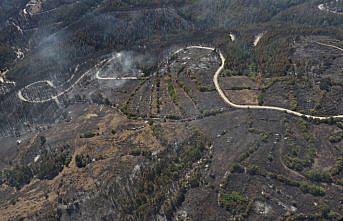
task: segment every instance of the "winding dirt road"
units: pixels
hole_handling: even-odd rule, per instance
[[[256,34],[253,44],[255,48],[257,46],[259,42],[265,34],[267,32],[261,32],[263,33],[259,33],[257,36]]]
[[[341,51],[343,51],[343,48],[341,48],[337,46],[328,44],[315,41],[314,42],[314,43],[324,46],[331,47]]]
[[[279,111],[296,116],[322,120],[324,120],[332,118],[343,118],[343,115],[327,116],[317,116],[305,114],[284,108],[272,106],[247,105],[244,105],[236,104],[229,100],[222,89],[221,89],[218,78],[219,78],[220,73],[222,72],[224,68],[225,62],[226,61],[224,55],[219,51],[217,51],[220,56],[221,60],[221,65],[215,73],[213,79],[214,84],[216,89],[220,96],[224,101],[226,103],[235,108],[242,109],[249,109],[266,110],[270,110]],[[215,48],[199,46],[190,46],[186,48],[194,48],[210,50],[214,51],[216,49]]]
[[[216,89],[219,95],[223,101],[232,107],[240,109],[246,109],[267,110],[271,110],[278,111],[293,115],[299,117],[303,117],[322,120],[326,120],[332,118],[343,118],[343,115],[325,116],[317,116],[305,114],[295,111],[284,108],[272,106],[248,105],[244,105],[236,104],[229,100],[229,99],[221,88],[218,80],[220,73],[224,70],[225,60],[226,62],[224,55],[220,51],[215,49],[216,48],[201,46],[189,46],[178,50],[173,53],[173,55],[177,54],[186,49],[203,49],[212,51],[216,51],[219,55],[221,60],[221,66],[218,68],[213,77],[213,81]],[[26,102],[35,103],[44,103],[53,100],[57,100],[61,96],[70,91],[75,85],[81,81],[81,79],[95,69],[91,69],[83,74],[80,78],[75,81],[70,87],[54,96],[50,98],[42,100],[29,100],[22,95],[22,90],[19,90],[18,95],[19,99]],[[99,71],[97,71],[95,77],[100,80],[138,80],[142,78],[136,77],[120,77],[122,78],[114,77],[99,77]],[[339,50],[343,51],[343,49],[336,46],[318,42],[315,43],[326,46],[335,48]],[[39,81],[44,82],[50,85],[54,85],[49,81]],[[35,82],[25,87],[26,88],[35,84],[39,82]]]
[[[61,96],[73,89],[74,86],[78,83],[91,71],[94,71],[91,69],[80,76],[80,78],[75,81],[70,87],[54,96],[51,97],[46,99],[38,100],[30,100],[26,98],[22,95],[22,90],[27,88],[33,85],[41,82],[45,82],[51,85],[47,80],[43,81],[33,82],[35,83],[30,84],[23,88],[24,89],[19,90],[17,94],[19,99],[25,102],[32,103],[45,103],[51,101],[55,101]]]
[[[30,84],[26,86],[22,89],[18,91],[17,95],[20,100],[25,102],[32,103],[45,103],[51,101],[55,101],[60,97],[70,91],[87,75],[91,72],[95,70],[93,68],[82,75],[69,87],[56,95],[46,99],[36,100],[32,100],[24,97],[22,93],[22,90],[26,89],[33,86],[38,83],[47,83],[49,86],[54,87],[53,83],[51,81],[47,80],[38,81]],[[97,71],[96,74],[96,79],[101,80],[139,80],[144,79],[146,78],[136,77],[103,77],[99,76],[99,71]]]
[[[331,13],[339,15],[343,15],[343,14],[342,12],[338,12],[327,7],[328,6],[324,4],[320,4],[319,6],[318,4],[318,9],[321,11],[325,11]]]
[[[97,71],[96,74],[96,78],[100,80],[135,80],[148,79],[146,78],[133,76],[129,77],[131,76],[127,77],[101,77],[100,75],[100,71]]]

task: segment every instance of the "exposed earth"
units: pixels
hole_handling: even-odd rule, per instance
[[[337,220],[343,217],[343,28],[342,1],[271,0],[249,1],[223,0],[118,1],[108,0],[5,0],[0,2],[0,179],[0,220]]]

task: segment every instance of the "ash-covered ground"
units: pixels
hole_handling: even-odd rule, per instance
[[[2,0],[0,4],[0,220],[342,220],[343,146],[343,95],[343,42],[341,1],[298,1],[174,0],[163,1],[65,0]],[[238,108],[228,104],[223,97],[238,105],[276,107],[282,110]],[[215,74],[219,69],[218,88],[214,83]],[[320,120],[302,114],[325,117]],[[290,114],[283,110],[288,110],[299,114]]]

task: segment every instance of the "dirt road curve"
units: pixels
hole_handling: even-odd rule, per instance
[[[320,45],[334,48],[338,50],[343,51],[343,48],[341,48],[337,46],[332,45],[319,42],[315,41],[314,40],[315,43]]]
[[[318,8],[320,11],[324,11],[335,14],[339,15],[343,15],[343,14],[342,12],[334,11],[336,10],[331,10],[331,9],[327,7],[328,6],[324,4],[320,4],[319,3]],[[335,0],[337,1],[339,0]]]
[[[272,106],[247,105],[242,105],[236,104],[229,100],[229,99],[225,94],[221,88],[218,79],[221,72],[223,71],[225,63],[225,58],[222,53],[218,51],[219,54],[221,59],[221,65],[215,73],[213,79],[214,84],[216,89],[220,96],[224,101],[226,103],[235,108],[244,109],[251,109],[266,110],[270,110],[279,111],[290,114],[295,116],[302,117],[317,119],[323,120],[333,118],[343,118],[343,115],[327,116],[315,116],[301,113],[284,108]],[[199,46],[190,46],[186,48],[194,48],[210,50],[215,50],[215,48]]]
[[[226,103],[232,107],[240,109],[248,109],[269,110],[280,111],[289,114],[300,117],[312,118],[315,119],[324,120],[332,118],[343,118],[343,115],[325,116],[317,116],[305,114],[295,111],[284,108],[272,106],[247,105],[236,104],[229,100],[229,99],[221,88],[218,79],[221,72],[223,71],[225,63],[225,58],[223,54],[218,50],[214,48],[201,46],[188,46],[188,47],[180,49],[174,52],[173,55],[177,54],[186,49],[203,49],[212,51],[216,50],[220,57],[221,61],[221,65],[214,74],[213,79],[214,84],[217,91],[220,96],[224,101]],[[29,100],[23,97],[21,90],[18,93],[19,99],[25,102],[36,103],[42,103],[54,100],[71,90],[83,77],[90,73],[91,70],[82,75],[78,80],[73,83],[70,87],[56,95],[50,98],[42,100]],[[124,77],[120,78],[114,77],[113,78],[109,77],[100,77],[98,71],[96,74],[96,78],[100,80],[137,80],[140,78],[134,77]],[[326,46],[335,48],[339,50],[343,51],[343,49],[336,46],[322,43],[318,42],[315,43]],[[54,85],[49,81],[41,81],[49,84],[50,85]],[[24,88],[26,88],[38,82],[29,85]]]
[[[60,92],[55,96],[49,97],[51,98],[36,100],[31,100],[29,99],[24,97],[22,91],[23,89],[19,90],[17,94],[18,98],[22,101],[32,103],[45,103],[54,100],[56,101],[58,98],[70,91],[87,75],[94,70],[91,70],[84,73],[84,74],[80,76],[80,78],[75,81],[71,86],[64,90]],[[134,77],[103,77],[99,76],[99,71],[97,71],[96,75],[96,79],[101,80],[141,80],[146,78]],[[47,83],[49,86],[54,87],[52,82],[47,80],[42,80],[44,81],[38,81],[30,84],[24,87],[24,89],[28,88],[33,86],[38,83]]]

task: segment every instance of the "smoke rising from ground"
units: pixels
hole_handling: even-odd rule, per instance
[[[115,53],[114,53],[102,67],[101,67],[99,76],[104,77],[113,77],[134,76],[139,76],[139,72],[140,74],[141,72],[139,69],[139,63],[142,62],[140,57],[138,56],[139,57],[134,56],[133,52],[123,51]]]

